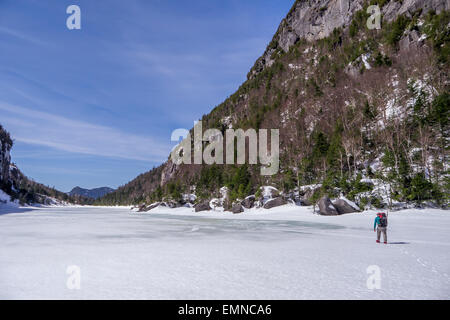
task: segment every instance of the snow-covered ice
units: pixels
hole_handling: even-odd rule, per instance
[[[0,299],[110,299],[334,299],[448,299],[450,294],[450,215],[448,211],[429,209],[394,212],[389,214],[388,245],[376,244],[373,229],[374,211],[334,217],[312,215],[312,208],[287,205],[269,210],[253,208],[238,216],[223,212],[195,213],[189,208],[171,209],[159,208],[146,213],[137,213],[128,208],[70,207],[9,210],[7,214],[0,210]],[[367,288],[367,268],[374,265],[380,268],[381,288],[372,290]],[[68,289],[66,283],[72,275],[66,273],[68,266],[80,267],[80,289]]]

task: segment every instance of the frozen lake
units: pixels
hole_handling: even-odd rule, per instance
[[[376,244],[373,229],[374,212],[333,217],[324,217],[313,215],[310,208],[285,206],[271,210],[253,210],[241,215],[226,213],[208,213],[196,214],[187,208],[142,214],[131,211],[127,208],[63,207],[4,213],[0,207],[0,299],[269,299],[450,299],[450,212],[441,210],[411,210],[389,214],[389,245]],[[375,288],[367,288],[368,277],[371,283],[376,283]]]

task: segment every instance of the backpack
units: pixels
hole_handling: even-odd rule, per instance
[[[380,222],[379,223],[380,227],[387,227],[388,221],[387,223],[387,218],[385,214],[384,213],[380,219]]]

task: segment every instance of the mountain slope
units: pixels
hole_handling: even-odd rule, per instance
[[[449,94],[448,88],[449,30],[449,2],[444,0],[372,1],[296,1],[264,53],[249,73],[247,81],[232,95],[208,114],[202,117],[203,129],[216,128],[223,132],[228,128],[278,128],[280,132],[280,173],[270,177],[260,176],[258,165],[175,165],[169,160],[161,166],[141,176],[99,201],[103,204],[133,204],[168,199],[180,201],[182,193],[190,193],[194,187],[199,200],[219,197],[221,186],[228,186],[230,202],[258,192],[258,186],[271,184],[278,187],[287,196],[301,186],[315,184],[313,203],[322,195],[336,196],[343,194],[363,207],[367,205],[378,207],[390,205],[395,201],[419,203],[432,200],[439,204],[447,204],[450,184],[448,176]],[[368,30],[365,24],[370,15],[365,12],[369,4],[379,4],[383,17],[381,30]]]
[[[109,193],[113,192],[115,190],[114,189],[107,187],[102,187],[91,189],[86,189],[77,186],[77,187],[73,188],[68,194],[71,196],[81,196],[93,199],[97,199],[104,196]]]

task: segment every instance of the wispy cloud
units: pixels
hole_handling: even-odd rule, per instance
[[[32,43],[36,45],[41,45],[45,46],[49,45],[49,43],[36,38],[36,37],[31,36],[13,29],[0,26],[0,33],[17,39],[22,40],[26,42]]]
[[[93,155],[137,160],[153,162],[160,162],[166,159],[170,151],[170,143],[164,144],[150,137],[145,137],[120,131],[114,128],[66,118],[61,116],[35,110],[2,102],[0,102],[0,110],[2,110],[2,115],[1,122],[10,130],[13,135],[15,140],[25,143],[45,146],[68,152]]]

